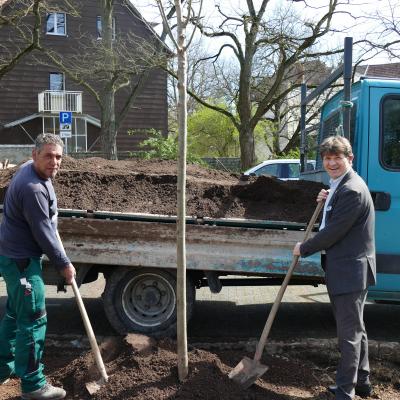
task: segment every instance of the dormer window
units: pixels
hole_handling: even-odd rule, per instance
[[[46,34],[51,35],[56,35],[65,36],[66,34],[66,14],[64,13],[48,13],[46,16]]]
[[[101,39],[102,35],[102,21],[101,16],[97,16],[96,20],[97,38],[100,39]],[[112,40],[115,40],[116,36],[116,27],[115,18],[113,18],[112,21]]]

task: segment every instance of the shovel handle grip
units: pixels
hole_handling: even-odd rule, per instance
[[[260,361],[265,345],[277,312],[283,297],[285,291],[287,287],[292,275],[295,268],[300,257],[294,255],[290,266],[282,284],[276,298],[269,314],[261,336],[259,341],[257,345],[256,351],[254,357],[254,361]],[[319,202],[308,224],[307,228],[305,232],[304,241],[307,240],[311,232],[321,210],[325,202]]]

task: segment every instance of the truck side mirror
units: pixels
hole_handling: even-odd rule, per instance
[[[384,192],[371,192],[371,195],[373,200],[374,206],[376,211],[386,211],[390,209],[391,203],[391,197],[390,193]]]

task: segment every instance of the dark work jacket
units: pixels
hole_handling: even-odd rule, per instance
[[[51,179],[44,180],[37,175],[32,161],[28,161],[20,167],[12,179],[6,193],[3,212],[3,217],[0,227],[0,255],[13,259],[21,260],[33,257],[38,258],[46,254],[53,265],[60,269],[71,263],[57,237],[57,201]]]
[[[329,295],[336,295],[361,291],[376,283],[375,238],[374,240],[375,220],[374,207],[370,193],[364,181],[351,169],[343,178],[339,184],[328,205],[325,220],[325,227],[312,238],[304,242],[300,247],[301,256],[306,257],[322,250],[326,250],[325,265],[325,279]]]

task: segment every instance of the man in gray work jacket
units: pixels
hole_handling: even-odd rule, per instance
[[[317,201],[325,201],[323,216],[319,232],[312,238],[295,246],[293,254],[305,257],[322,250],[322,264],[325,270],[325,279],[336,322],[339,348],[341,355],[336,374],[336,385],[328,388],[337,400],[351,400],[355,394],[366,398],[373,392],[369,378],[368,341],[363,318],[364,305],[366,300],[368,286],[375,284],[376,276],[374,230],[375,219],[373,202],[367,186],[364,182],[352,169],[353,154],[349,140],[339,136],[331,136],[322,142],[320,152],[324,167],[330,177],[330,191],[322,190],[317,197]]]
[[[47,382],[43,372],[42,356],[47,322],[45,304],[45,290],[42,274],[41,258],[45,253],[69,285],[75,277],[75,269],[66,255],[58,236],[57,227],[57,201],[52,183],[61,163],[64,142],[57,136],[52,134],[42,134],[37,137],[31,160],[22,165],[13,177],[7,190],[4,202],[3,217],[0,227],[0,272],[6,283],[8,297],[5,315],[0,323],[0,383],[5,384],[10,376],[15,375],[21,379],[22,399],[53,400],[65,398],[66,392],[61,388],[54,387]]]

